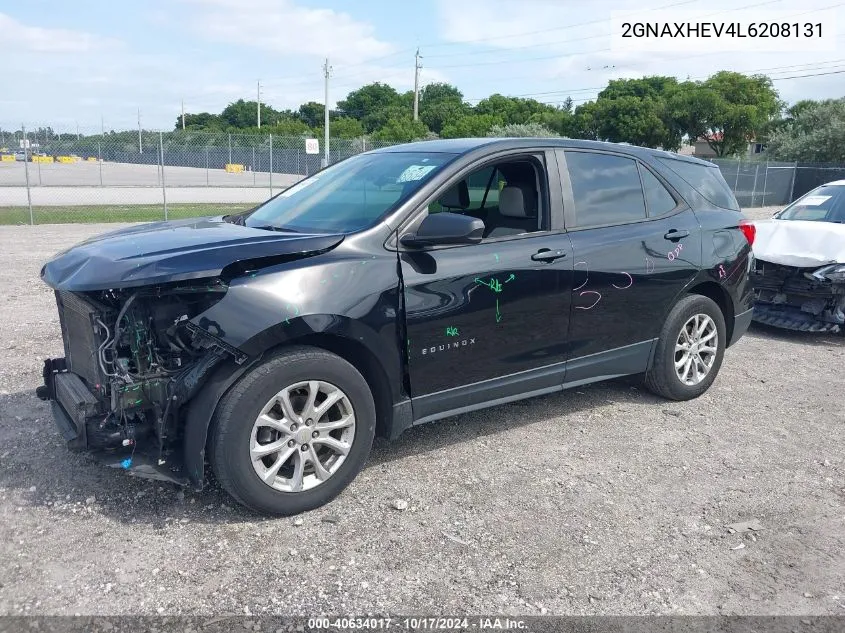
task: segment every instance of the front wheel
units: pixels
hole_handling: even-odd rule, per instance
[[[726,329],[723,315],[718,305],[710,298],[698,295],[689,295],[680,300],[671,311],[660,334],[652,367],[646,372],[645,383],[647,388],[654,393],[671,400],[688,400],[698,397],[708,389],[715,379],[722,362],[726,345]]]
[[[328,502],[340,493],[361,470],[369,454],[375,433],[375,408],[372,395],[364,378],[350,363],[335,355],[316,348],[299,347],[287,349],[270,358],[244,376],[222,400],[213,421],[210,437],[210,460],[216,476],[226,491],[240,503],[258,512],[284,516],[311,510]]]

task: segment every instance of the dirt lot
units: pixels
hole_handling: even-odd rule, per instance
[[[0,464],[0,613],[5,614],[263,614],[380,613],[623,614],[845,614],[845,411],[842,386],[845,338],[831,335],[804,335],[756,327],[727,353],[720,377],[707,394],[692,403],[667,403],[648,394],[633,380],[602,384],[479,412],[414,429],[392,444],[378,441],[368,467],[337,501],[298,520],[257,518],[233,504],[216,485],[199,494],[128,477],[67,452],[43,403],[34,398],[42,358],[62,352],[53,295],[37,278],[41,264],[59,249],[116,225],[0,227]],[[753,518],[763,525],[759,532],[730,535],[724,526]],[[404,512],[393,508],[395,498],[409,502]]]

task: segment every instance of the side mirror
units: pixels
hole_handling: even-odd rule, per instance
[[[471,244],[479,243],[483,238],[485,226],[482,220],[464,215],[446,212],[440,212],[427,216],[418,227],[417,232],[403,235],[400,240],[401,244],[408,247],[420,247],[438,245],[448,245]]]

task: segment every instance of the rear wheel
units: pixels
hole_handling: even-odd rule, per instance
[[[665,323],[658,341],[653,364],[646,374],[645,383],[648,389],[656,394],[672,400],[687,400],[697,397],[706,391],[714,381],[722,363],[726,342],[726,329],[723,315],[718,305],[710,298],[698,295],[690,295],[682,299],[674,306]]]
[[[370,452],[375,430],[375,409],[372,395],[365,380],[353,366],[338,356],[315,348],[300,347],[288,349],[269,359],[243,377],[221,402],[214,420],[210,437],[210,460],[216,476],[226,490],[243,505],[259,512],[278,515],[291,515],[319,507],[337,496],[361,470]]]

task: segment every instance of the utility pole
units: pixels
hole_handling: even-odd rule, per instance
[[[415,57],[415,67],[414,90],[413,119],[416,121],[419,117],[419,73],[422,67],[420,60],[422,59],[419,52],[419,48],[418,47]]]
[[[138,108],[138,136],[139,150],[139,154],[143,154],[142,143],[142,136],[141,121],[141,117],[140,108]]]
[[[324,67],[325,88],[324,111],[324,152],[323,167],[327,167],[329,164],[330,134],[329,123],[329,79],[332,68],[329,64],[328,58],[326,57]]]
[[[77,139],[78,140],[80,140],[80,136],[79,127],[78,121],[76,121]]]
[[[185,115],[184,100],[182,100],[181,103],[181,125],[183,132],[185,129]]]
[[[257,128],[260,129],[261,125],[261,114],[260,110],[261,104],[261,92],[260,79],[257,82]]]

